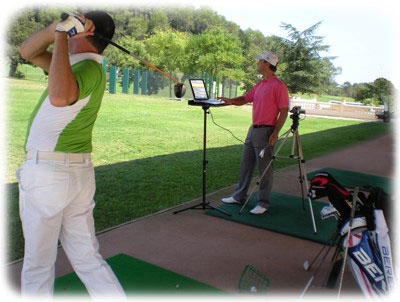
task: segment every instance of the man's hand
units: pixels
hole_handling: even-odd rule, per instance
[[[239,96],[241,97],[233,98],[217,97],[218,100],[221,100],[225,102],[225,104],[230,105],[232,104],[237,106],[241,106],[249,102],[244,98],[244,96]]]
[[[275,124],[275,129],[273,133],[270,137],[269,139],[269,143],[271,146],[275,145],[278,140],[279,133],[286,120],[288,112],[288,108],[282,108],[281,110],[280,108],[279,114],[276,125]]]
[[[63,21],[58,24],[55,31],[58,32],[66,32],[68,38],[74,38],[74,39],[94,34],[95,27],[91,19],[86,19],[84,15],[80,15],[63,13],[61,16]]]
[[[233,104],[233,103],[232,99],[227,98],[223,97],[217,97],[217,100],[221,100],[225,102],[224,103],[229,105],[232,104]]]
[[[83,19],[78,16],[79,15],[63,13],[61,16],[63,19],[63,21],[59,22],[55,30],[55,32],[65,32],[67,33],[67,37],[70,38],[78,34],[79,33],[84,32],[85,27],[85,23]]]
[[[269,139],[269,144],[270,146],[274,146],[278,140],[278,134],[274,131],[271,135]]]

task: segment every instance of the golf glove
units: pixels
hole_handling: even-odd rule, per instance
[[[67,14],[65,12],[62,16],[63,21],[59,23],[58,24],[55,31],[58,32],[66,32],[68,37],[69,38],[75,36],[75,35],[84,31],[84,25],[85,25],[82,21],[77,15],[71,13]]]

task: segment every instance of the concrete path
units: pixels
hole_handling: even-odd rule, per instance
[[[232,293],[237,293],[237,287],[240,276],[246,264],[250,264],[270,278],[270,295],[290,295],[295,298],[299,296],[313,272],[307,272],[302,268],[305,260],[312,260],[321,248],[321,244],[232,222],[207,215],[201,210],[190,210],[174,215],[173,210],[201,203],[200,198],[175,208],[128,223],[98,235],[101,253],[105,259],[121,252]],[[392,177],[394,162],[394,138],[389,134],[306,162],[307,172],[326,167],[344,169],[381,176]],[[273,191],[301,196],[300,186],[298,182],[298,168],[297,165],[276,171]],[[322,282],[328,269],[328,261],[326,261],[313,283],[308,294],[336,294],[336,290],[332,291],[321,287]],[[62,249],[60,247],[56,265],[56,275],[60,276],[70,273],[72,269]],[[343,286],[343,294],[361,294],[350,272],[346,269]],[[8,274],[11,285],[18,289],[22,262],[17,262],[8,266]],[[231,194],[235,186],[230,187],[208,195],[207,200],[218,207],[220,198]]]

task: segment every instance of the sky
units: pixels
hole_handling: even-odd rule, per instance
[[[281,28],[282,22],[291,24],[300,31],[304,30],[322,20],[322,24],[317,29],[316,34],[324,37],[324,44],[330,46],[329,52],[321,55],[337,57],[333,62],[335,66],[342,68],[342,74],[336,77],[336,81],[340,84],[346,81],[353,83],[364,82],[370,82],[379,77],[384,77],[394,82],[397,78],[395,67],[400,62],[397,58],[398,48],[398,38],[399,32],[396,27],[396,13],[398,8],[394,9],[393,1],[355,1],[351,0],[345,1],[337,0],[332,4],[328,1],[259,1],[247,0],[240,2],[236,1],[228,5],[225,1],[203,1],[202,5],[207,5],[228,20],[235,22],[243,29],[249,28],[261,31],[265,36],[276,35],[282,37],[287,37],[287,32]]]
[[[209,7],[228,20],[237,24],[244,30],[249,28],[260,31],[266,36],[275,35],[287,38],[287,32],[281,28],[282,22],[291,24],[299,30],[304,30],[322,20],[322,24],[317,28],[316,34],[324,37],[324,44],[330,46],[330,51],[321,55],[337,57],[333,62],[336,67],[341,67],[343,72],[334,79],[340,84],[347,81],[352,83],[371,82],[380,77],[386,78],[393,82],[398,89],[400,87],[399,74],[395,67],[399,65],[397,53],[399,53],[399,35],[398,8],[394,5],[395,1],[384,0],[376,1],[345,0],[325,1],[306,0],[300,1],[289,0],[271,1],[253,0],[237,1],[215,0],[145,1],[133,0],[129,1],[93,1],[85,3],[95,6],[106,4],[117,6],[149,4],[150,5],[170,5],[181,6],[190,5],[198,8],[202,6]],[[62,5],[66,2],[55,2],[34,1],[13,1],[9,9],[3,9],[1,13],[7,16],[1,18],[2,23],[6,22],[16,12],[21,8],[35,4],[39,5],[54,4]],[[79,4],[83,2],[71,0],[70,4]]]
[[[370,82],[379,77],[384,77],[393,82],[399,90],[400,81],[398,52],[400,53],[399,41],[400,19],[400,13],[394,1],[386,0],[337,0],[333,1],[325,0],[279,0],[275,1],[251,0],[233,1],[221,0],[139,1],[135,0],[123,1],[78,1],[74,0],[64,1],[12,0],[14,1],[3,1],[0,11],[0,35],[2,56],[0,56],[0,66],[2,75],[6,74],[6,66],[4,41],[10,18],[22,8],[33,5],[44,5],[89,4],[94,7],[98,4],[104,5],[123,6],[135,4],[168,5],[181,5],[208,6],[228,20],[237,24],[244,30],[248,28],[261,31],[265,36],[274,35],[285,37],[286,33],[280,26],[282,22],[291,24],[299,30],[304,30],[318,22],[323,21],[315,34],[325,37],[324,43],[331,46],[330,51],[326,55],[338,57],[334,60],[335,66],[342,68],[342,74],[336,77],[336,81],[340,84],[346,81],[353,83]],[[4,177],[5,163],[5,157],[0,155],[0,176]],[[7,283],[5,274],[0,274],[0,291],[4,294],[3,288]],[[5,122],[0,122],[0,134],[1,138],[5,137]],[[0,139],[0,153],[5,149],[5,140]],[[5,118],[5,106],[0,106],[0,116]],[[0,244],[5,241],[5,233],[0,231]],[[0,258],[5,259],[5,249],[0,249]],[[4,81],[0,81],[0,91],[5,92]],[[3,225],[0,224],[1,231],[5,226],[3,221]],[[397,172],[400,172],[400,166],[397,165]]]

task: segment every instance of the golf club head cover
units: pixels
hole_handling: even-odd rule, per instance
[[[338,211],[342,219],[345,219],[350,216],[350,208],[346,202],[346,200],[351,200],[352,196],[350,192],[345,188],[328,172],[323,171],[316,174],[310,181],[310,190],[309,194],[312,199],[318,199],[327,196],[330,202]]]
[[[62,21],[58,24],[55,31],[58,32],[66,32],[68,38],[75,36],[75,35],[84,31],[84,22],[80,19],[78,15],[71,13],[62,13],[61,16]]]

